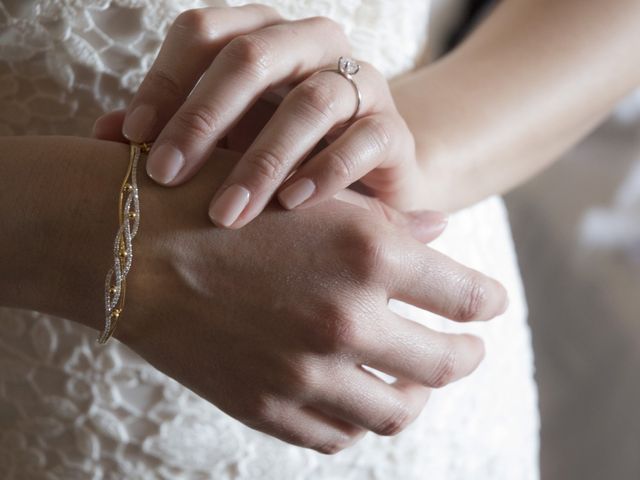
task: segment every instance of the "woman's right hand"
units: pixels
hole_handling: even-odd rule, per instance
[[[241,230],[212,229],[204,209],[213,184],[221,182],[237,157],[218,149],[215,161],[207,162],[204,172],[180,188],[164,189],[141,177],[141,226],[136,240],[134,266],[128,278],[128,305],[114,335],[157,367],[244,424],[293,444],[332,454],[350,445],[368,431],[390,436],[404,429],[421,412],[431,388],[443,386],[471,373],[483,358],[483,342],[475,336],[439,333],[394,314],[388,307],[388,298],[395,298],[458,321],[487,320],[503,312],[507,300],[504,288],[497,282],[430,249],[387,220],[401,215],[384,206],[370,211],[335,199],[305,210],[290,212],[270,207],[259,218]],[[362,367],[362,363],[399,379],[390,385]]]

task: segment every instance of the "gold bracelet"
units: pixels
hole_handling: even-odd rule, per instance
[[[140,217],[139,195],[137,181],[137,166],[142,155],[149,152],[151,144],[139,144],[131,143],[129,164],[119,194],[119,228],[115,238],[113,251],[114,257],[113,265],[106,275],[104,296],[105,304],[105,325],[103,330],[97,338],[97,343],[106,344],[113,334],[118,320],[122,314],[124,308],[126,288],[126,277],[131,268],[133,257],[132,241],[138,232]]]

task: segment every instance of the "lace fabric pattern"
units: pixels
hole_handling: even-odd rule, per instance
[[[5,326],[0,333],[0,479],[94,480],[111,479],[328,480],[403,479],[462,480],[538,479],[538,418],[530,336],[526,320],[526,308],[504,206],[497,196],[454,215],[446,232],[432,246],[470,266],[501,279],[509,291],[511,303],[506,315],[485,324],[455,324],[395,300],[391,308],[408,318],[443,331],[475,333],[484,339],[488,356],[476,373],[442,390],[434,391],[426,408],[411,426],[393,438],[368,434],[356,446],[331,456],[292,446],[243,425],[154,368],[116,340],[103,347],[94,344],[96,332],[68,321],[32,312],[0,309],[0,321]],[[0,135],[55,134],[87,135],[96,117],[109,110],[125,106],[151,64],[171,22],[183,10],[193,7],[235,5],[243,2],[168,0],[0,0]],[[342,23],[353,44],[353,56],[371,62],[390,78],[414,68],[425,51],[429,2],[414,0],[323,0],[307,1],[265,0],[290,19],[323,14]]]

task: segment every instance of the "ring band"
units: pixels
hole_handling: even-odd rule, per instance
[[[315,73],[330,72],[337,73],[349,81],[353,88],[356,95],[356,107],[351,117],[342,125],[346,125],[356,118],[360,111],[362,100],[362,96],[359,88],[353,78],[353,76],[357,74],[360,69],[360,65],[354,60],[348,57],[343,57],[341,56],[338,61],[338,69],[326,69],[320,70]]]

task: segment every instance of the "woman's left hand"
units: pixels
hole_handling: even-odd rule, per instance
[[[131,142],[155,141],[147,162],[147,173],[158,183],[169,186],[179,185],[194,175],[219,142],[242,126],[242,121],[264,95],[285,87],[293,86],[258,134],[253,133],[247,149],[229,176],[215,194],[208,213],[216,225],[233,228],[242,227],[256,217],[276,193],[281,204],[289,209],[314,205],[359,180],[377,197],[397,208],[412,209],[412,197],[420,172],[416,161],[413,135],[396,109],[385,78],[371,65],[359,61],[360,71],[352,78],[360,91],[362,100],[358,107],[356,90],[349,80],[337,72],[338,59],[350,53],[348,40],[338,24],[322,16],[295,21],[283,20],[273,9],[260,5],[229,8],[205,8],[185,11],[174,21],[155,61],[129,106],[124,120],[123,133]],[[320,151],[316,148],[323,139],[329,144]],[[317,72],[330,68],[336,72]]]

